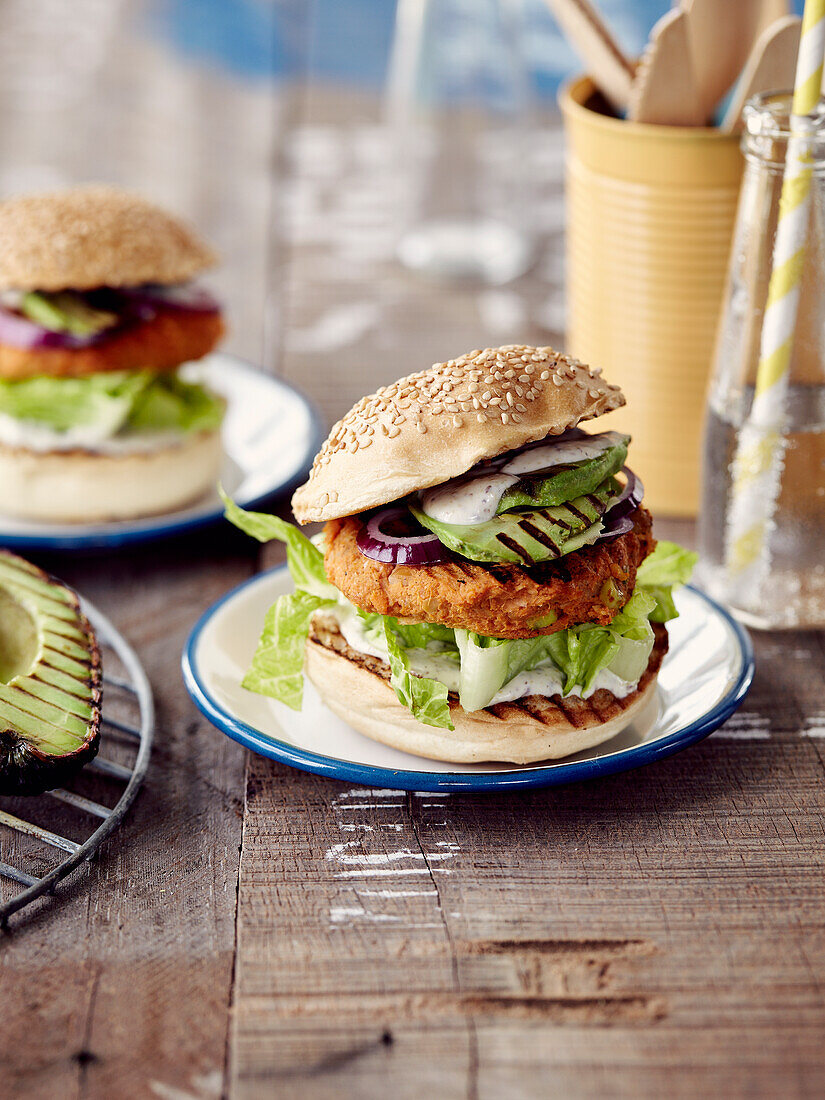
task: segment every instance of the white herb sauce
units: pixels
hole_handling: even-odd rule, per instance
[[[518,477],[513,474],[489,472],[485,475],[475,476],[467,480],[455,479],[435,488],[427,490],[422,494],[422,508],[425,513],[438,521],[451,524],[464,525],[480,524],[491,520],[506,489],[517,483]]]
[[[63,431],[57,431],[47,425],[32,421],[18,419],[0,412],[0,444],[7,447],[23,449],[40,453],[80,450],[100,454],[119,454],[148,453],[176,444],[184,438],[183,433],[172,431],[113,432],[109,426],[80,426]]]
[[[459,477],[421,493],[422,510],[437,521],[457,525],[473,525],[487,522],[494,518],[501,499],[507,489],[516,483],[521,475],[555,467],[593,459],[620,441],[621,437],[616,432],[606,432],[583,439],[557,441],[527,449],[496,469],[479,469],[476,473]]]
[[[502,687],[487,706],[514,701],[530,695],[550,696],[563,693],[563,674],[550,659],[534,669],[517,675]],[[437,680],[446,685],[448,690],[458,692],[460,684],[460,665],[434,646],[426,650],[414,649],[407,650],[411,671],[416,675]],[[338,621],[340,630],[348,644],[358,652],[387,661],[388,655],[386,650],[367,637],[362,620],[354,610],[339,606],[333,612]],[[590,690],[584,694],[578,685],[571,690],[570,695],[587,698],[602,687],[618,698],[623,698],[636,689],[639,681],[627,682],[606,669],[598,673]]]

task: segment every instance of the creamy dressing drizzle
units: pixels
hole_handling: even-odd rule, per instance
[[[183,433],[171,431],[145,431],[112,435],[110,430],[86,426],[72,428],[65,431],[58,431],[33,421],[19,420],[0,412],[0,443],[8,447],[24,449],[41,453],[80,450],[94,453],[113,454],[147,453],[171,446],[185,438]]]
[[[503,686],[487,706],[514,701],[534,694],[548,696],[563,693],[563,677],[558,667],[549,660],[534,669],[517,675]],[[454,693],[459,690],[460,672],[458,663],[445,655],[434,642],[428,650],[412,649],[407,650],[411,671],[420,676],[438,680]],[[358,652],[387,661],[387,650],[376,645],[366,634],[363,621],[354,609],[338,606],[332,613],[338,621],[340,630],[348,644]],[[638,687],[638,681],[627,682],[606,669],[598,673],[590,690],[584,693],[578,684],[571,690],[570,695],[587,698],[601,688],[605,688],[618,698],[624,698]]]
[[[501,499],[507,489],[516,483],[522,475],[595,458],[620,441],[621,437],[616,432],[608,432],[579,439],[561,440],[528,448],[504,463],[486,464],[477,471],[424,491],[421,495],[422,510],[437,521],[459,525],[473,525],[487,522],[494,518]]]

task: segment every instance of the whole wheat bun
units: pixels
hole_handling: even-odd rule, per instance
[[[21,196],[0,202],[0,289],[56,291],[66,289],[86,290],[104,286],[133,286],[149,282],[167,284],[183,283],[217,262],[216,254],[184,223],[137,194],[105,185],[85,185],[61,191]]]
[[[0,513],[24,519],[55,523],[89,523],[137,518],[172,511],[195,501],[213,489],[218,479],[222,454],[220,431],[191,433],[179,441],[150,451],[109,454],[84,451],[42,452],[0,445]]]
[[[360,400],[333,429],[316,458],[308,481],[292,497],[293,512],[300,523],[336,519],[387,503],[458,476],[482,460],[552,434],[558,434],[582,421],[620,407],[626,402],[619,388],[602,380],[599,372],[548,347],[512,345],[475,351],[407,377]]]
[[[502,762],[525,764],[561,758],[605,742],[626,728],[648,705],[653,705],[658,671],[667,648],[667,629],[655,623],[656,640],[647,668],[634,692],[621,699],[602,689],[586,700],[570,697],[564,700],[534,696],[469,713],[450,696],[450,713],[455,729],[451,731],[422,724],[400,703],[390,685],[388,665],[351,649],[330,619],[316,615],[306,650],[305,672],[330,710],[355,730],[376,741],[417,756],[456,763]]]

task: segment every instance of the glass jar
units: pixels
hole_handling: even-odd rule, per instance
[[[748,420],[753,401],[790,127],[790,94],[770,93],[753,98],[745,108],[742,144],[746,164],[709,392],[704,437],[702,506],[699,521],[700,583],[748,623],[761,629],[811,627],[825,625],[825,277],[825,98],[811,118],[810,147],[814,171],[798,312],[792,342],[789,385],[782,399],[780,439],[774,457],[779,474],[779,490],[775,504],[765,507],[769,518],[758,546],[761,565],[757,582],[747,586],[739,582],[732,565],[735,534],[730,518],[733,495],[732,472],[740,431]]]
[[[388,119],[393,132],[396,160],[404,181],[406,198],[397,253],[402,263],[411,270],[441,279],[494,285],[506,283],[526,271],[532,258],[527,141],[529,93],[526,62],[521,53],[521,7],[517,0],[399,0],[388,84]]]

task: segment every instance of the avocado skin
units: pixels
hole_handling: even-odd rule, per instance
[[[595,492],[602,483],[621,469],[626,459],[630,436],[624,436],[622,442],[615,444],[593,459],[562,469],[558,473],[548,476],[539,472],[520,475],[520,481],[506,490],[497,507],[497,515],[516,509],[538,509],[558,506],[582,496]]]
[[[95,634],[86,616],[81,612],[77,594],[61,581],[7,551],[0,551],[0,556],[4,561],[23,565],[30,574],[41,581],[57,587],[68,597],[68,606],[75,612],[75,621],[88,640],[88,671],[82,682],[88,684],[92,715],[88,724],[86,739],[75,752],[53,755],[40,751],[30,739],[15,729],[0,726],[0,796],[36,795],[62,786],[97,755],[100,741],[102,686],[102,668],[100,651]]]
[[[0,730],[0,795],[13,796],[33,796],[61,787],[77,774],[80,769],[94,759],[99,750],[100,732],[98,725],[91,739],[79,750],[67,756],[53,757],[40,752],[14,730]]]

